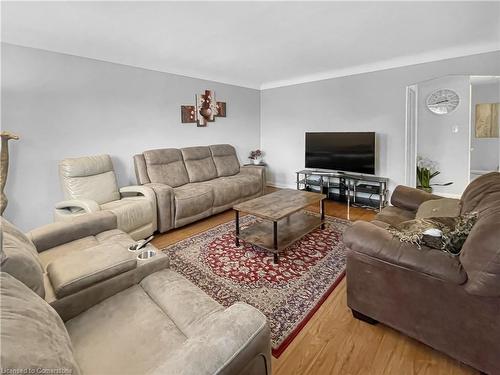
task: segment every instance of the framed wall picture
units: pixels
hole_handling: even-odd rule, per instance
[[[500,103],[484,103],[482,104],[477,104],[475,108],[475,138],[499,138],[500,118]]]

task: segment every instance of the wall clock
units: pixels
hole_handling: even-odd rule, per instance
[[[429,95],[426,102],[428,109],[432,112],[436,114],[446,114],[450,113],[456,109],[459,104],[460,99],[458,94],[454,91],[450,89],[438,89]]]

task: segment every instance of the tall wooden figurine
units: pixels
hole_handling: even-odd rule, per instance
[[[6,184],[7,174],[8,172],[9,160],[8,141],[12,139],[17,140],[20,138],[16,135],[6,131],[2,131],[0,134],[1,141],[0,162],[0,189],[1,194],[0,201],[0,215],[2,215],[7,205],[8,201],[6,196],[4,190]]]

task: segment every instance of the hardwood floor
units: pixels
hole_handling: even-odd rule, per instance
[[[273,357],[273,375],[314,374],[349,374],[370,375],[389,374],[400,375],[413,374],[417,375],[478,374],[478,372],[396,331],[381,324],[373,326],[354,319],[346,303],[346,284],[344,278],[278,360]],[[156,237],[153,242],[155,246],[161,248],[218,225],[234,219],[234,211],[228,211]],[[346,206],[337,202],[327,201],[325,205],[327,215],[346,219]],[[351,220],[371,220],[374,215],[373,211],[353,207],[350,214]],[[318,211],[318,207],[315,205],[308,208],[313,211]]]

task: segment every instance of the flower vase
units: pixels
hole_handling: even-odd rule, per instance
[[[254,158],[256,159],[252,159],[254,165],[259,165],[261,164],[261,160],[263,159],[258,158],[260,159]]]
[[[432,187],[429,187],[417,186],[417,189],[424,191],[428,193],[432,193],[433,190]]]

